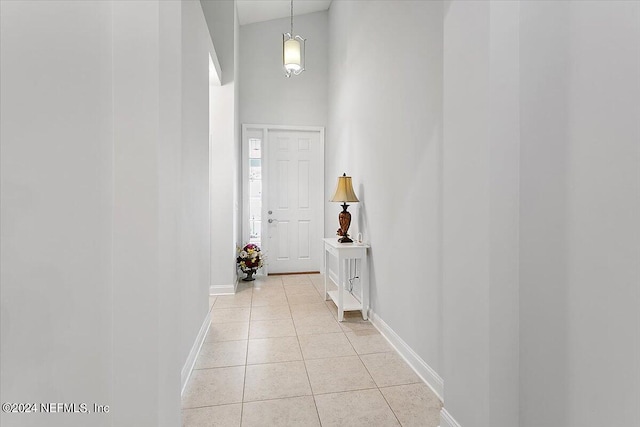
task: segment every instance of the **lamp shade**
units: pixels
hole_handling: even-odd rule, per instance
[[[292,72],[296,72],[301,70],[301,45],[299,41],[295,39],[289,39],[284,41],[284,47],[283,45],[284,55],[284,66],[287,71]]]
[[[359,202],[359,201],[353,189],[352,182],[352,178],[343,173],[343,176],[339,177],[336,189],[334,195],[330,201],[335,202]]]

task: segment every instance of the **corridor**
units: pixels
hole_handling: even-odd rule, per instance
[[[440,401],[369,322],[363,321],[358,312],[345,313],[345,322],[336,322],[337,311],[333,302],[323,302],[324,280],[322,275],[260,276],[255,282],[241,283],[236,295],[211,297],[211,326],[183,396],[183,427],[223,426],[409,426],[434,427],[439,425]]]

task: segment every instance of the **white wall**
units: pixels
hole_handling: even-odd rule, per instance
[[[361,231],[365,240],[371,243],[371,307],[435,371],[441,370],[441,233],[441,192],[442,70],[442,2],[332,2],[329,12],[329,117],[326,146],[326,201],[335,188],[337,176],[345,172],[353,177],[354,189],[361,202],[349,209],[353,215],[351,235]],[[325,234],[335,235],[339,205],[327,202]]]
[[[0,318],[1,343],[0,348],[2,401],[29,402],[87,401],[111,404],[113,361],[111,334],[113,288],[112,271],[112,201],[114,196],[113,151],[113,105],[111,85],[113,75],[111,22],[111,3],[4,2],[0,4],[1,199]],[[2,412],[0,422],[4,426],[35,426],[46,421],[57,426],[110,425],[105,417],[50,416],[35,414],[15,415]]]
[[[444,352],[445,408],[462,426],[561,426],[638,425],[640,418],[640,292],[637,285],[640,281],[640,124],[640,4],[636,2],[454,2],[445,3],[444,60]]]
[[[222,72],[222,85],[234,82],[235,63],[234,50],[237,43],[234,35],[235,7],[235,0],[200,0],[203,11],[221,68]]]
[[[552,425],[594,427],[604,425],[640,425],[640,210],[640,2],[596,1],[592,2],[523,2],[521,6],[521,181],[520,276],[521,298],[521,426]]]
[[[152,406],[157,397],[158,356],[154,356],[159,336],[157,313],[158,304],[157,284],[159,279],[158,216],[157,152],[159,105],[159,50],[158,33],[159,9],[157,4],[140,2],[126,3],[113,3],[113,142],[113,200],[111,206],[104,206],[112,210],[112,317],[113,393],[110,404],[117,408],[112,414],[114,423],[132,422],[139,425],[157,420],[157,415],[135,413],[134,397],[141,396],[142,404]],[[69,162],[81,160],[70,153]],[[73,127],[73,120],[66,124]],[[148,392],[152,386],[155,392]]]
[[[197,31],[205,24],[194,4],[158,1],[104,2],[51,2],[1,2],[2,207],[1,344],[3,401],[68,402],[95,402],[112,406],[109,415],[1,414],[2,426],[59,425],[178,425],[180,421],[180,370],[208,309],[208,215],[207,112],[208,58],[198,59]]]
[[[518,20],[519,6],[517,2],[461,2],[445,2],[444,25],[444,144],[443,167],[443,366],[445,409],[463,426],[507,427],[518,425],[518,362],[519,358],[518,323],[518,185],[519,129],[518,76]]]
[[[327,122],[327,57],[328,47],[327,12],[318,12],[294,17],[294,32],[306,38],[306,70],[299,76],[285,77],[282,62],[282,34],[290,31],[290,20],[287,18],[240,26],[240,33],[240,118],[241,122],[247,124],[275,124],[325,126]]]
[[[211,200],[212,214],[210,219],[211,227],[211,292],[231,292],[236,282],[236,269],[235,265],[236,247],[239,243],[238,229],[239,207],[239,187],[238,183],[240,166],[239,151],[240,144],[237,93],[238,89],[237,78],[238,68],[235,63],[237,59],[236,51],[238,44],[236,35],[237,21],[234,1],[201,1],[214,46],[219,56],[222,73],[222,85],[214,85],[210,87],[211,183]]]
[[[329,113],[326,187],[332,189],[337,175],[344,171],[352,174],[360,200],[353,233],[361,230],[372,244],[372,308],[444,378],[445,410],[463,426],[559,426],[638,425],[640,416],[640,290],[640,154],[640,4],[636,2],[333,2],[329,14]],[[415,240],[425,245],[419,284],[403,279],[413,271],[395,267],[406,264],[406,246]],[[326,232],[335,230],[334,205],[327,206]],[[408,34],[401,44],[393,43],[396,34]],[[399,185],[405,192],[389,190]]]
[[[520,409],[522,425],[527,426],[552,423],[568,424],[565,414],[569,393],[566,375],[569,363],[566,347],[568,342],[567,319],[568,298],[566,269],[568,248],[565,238],[567,228],[566,205],[569,189],[566,184],[567,160],[569,82],[567,73],[571,58],[569,43],[570,19],[569,4],[565,2],[545,7],[524,3],[521,12],[521,61],[522,67],[521,84],[522,124],[521,145],[521,225],[520,250],[522,258],[520,276],[521,299],[521,393],[522,405]],[[540,403],[548,409],[542,412],[534,410]],[[545,386],[545,392],[540,392],[544,384],[553,384],[552,388]],[[536,34],[532,31],[534,26],[542,26]]]
[[[235,90],[233,82],[222,86],[211,87],[211,148],[211,204],[212,208],[211,223],[212,236],[211,247],[211,285],[219,291],[229,292],[236,281],[236,274],[235,261],[236,235],[234,227],[235,215],[234,209],[236,193],[234,183],[238,166],[235,160],[236,133],[234,108],[235,102],[234,94]]]
[[[174,367],[182,367],[185,362],[184,355],[184,345],[181,340],[186,323],[182,323],[183,313],[179,308],[183,297],[183,288],[179,286],[181,275],[180,217],[181,213],[182,137],[182,62],[180,58],[182,49],[182,4],[174,2],[164,2],[160,10],[160,24],[165,30],[160,33],[160,73],[159,77],[160,99],[158,165],[159,191],[158,198],[159,214],[158,218],[159,230],[158,240],[159,244],[159,289],[165,290],[158,293],[158,308],[157,312],[159,335],[158,349],[165,349],[158,352],[158,424],[164,426],[173,426],[181,422],[181,415],[176,407],[180,394],[175,385],[181,381],[181,376]],[[186,300],[197,306],[203,294],[198,291],[192,294],[185,293]],[[189,330],[186,335],[191,335]]]
[[[489,425],[493,427],[518,426],[519,382],[517,373],[519,368],[519,289],[518,285],[519,263],[518,237],[519,233],[519,159],[520,151],[519,136],[520,132],[519,85],[519,29],[518,24],[519,6],[518,2],[493,2],[489,17],[491,24],[489,52],[491,76],[489,86],[491,101],[488,120],[489,172],[488,180],[490,209],[489,236],[489,251],[491,256],[489,262],[490,281],[489,294],[489,356],[488,367],[490,379],[488,396],[489,416]]]
[[[234,75],[234,98],[236,101],[234,105],[235,133],[235,154],[236,174],[234,182],[235,193],[234,204],[235,215],[233,227],[235,231],[236,247],[242,247],[246,243],[242,241],[242,222],[243,214],[242,210],[243,190],[242,182],[243,182],[242,174],[243,170],[242,165],[242,123],[240,117],[240,89],[241,85],[240,80],[240,31],[239,18],[236,5],[234,12]]]
[[[181,227],[182,297],[183,329],[181,350],[185,360],[189,350],[193,344],[208,309],[208,298],[202,296],[209,294],[211,252],[210,243],[213,236],[210,229],[209,170],[209,66],[209,57],[212,47],[207,26],[200,3],[196,0],[182,1],[182,121],[181,194],[182,198]]]
[[[443,201],[443,377],[445,381],[445,407],[461,425],[488,426],[489,414],[488,402],[489,380],[488,364],[489,354],[489,297],[490,277],[489,266],[491,258],[489,244],[489,120],[490,95],[489,82],[489,19],[490,7],[488,2],[452,2],[446,6],[444,25],[444,100]]]

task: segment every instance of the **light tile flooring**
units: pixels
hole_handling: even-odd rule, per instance
[[[240,284],[237,295],[212,297],[212,323],[183,397],[183,427],[223,426],[409,426],[438,427],[441,403],[370,323],[362,320],[359,312],[345,313],[345,322],[337,323],[337,310],[332,301],[323,301],[324,284],[322,275],[262,276],[254,282]]]

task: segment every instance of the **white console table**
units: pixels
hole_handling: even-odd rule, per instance
[[[369,302],[369,284],[368,253],[369,245],[355,243],[339,243],[337,238],[323,238],[325,250],[324,269],[325,300],[332,299],[338,307],[338,320],[343,321],[344,315],[344,311],[361,311],[363,319],[367,320],[368,316]],[[347,268],[346,263],[351,260],[361,261],[360,271],[361,287],[360,300],[344,289],[348,285]],[[329,261],[331,256],[335,257],[338,261],[337,284],[338,289],[335,291],[328,291],[328,281],[332,280],[330,274]]]

